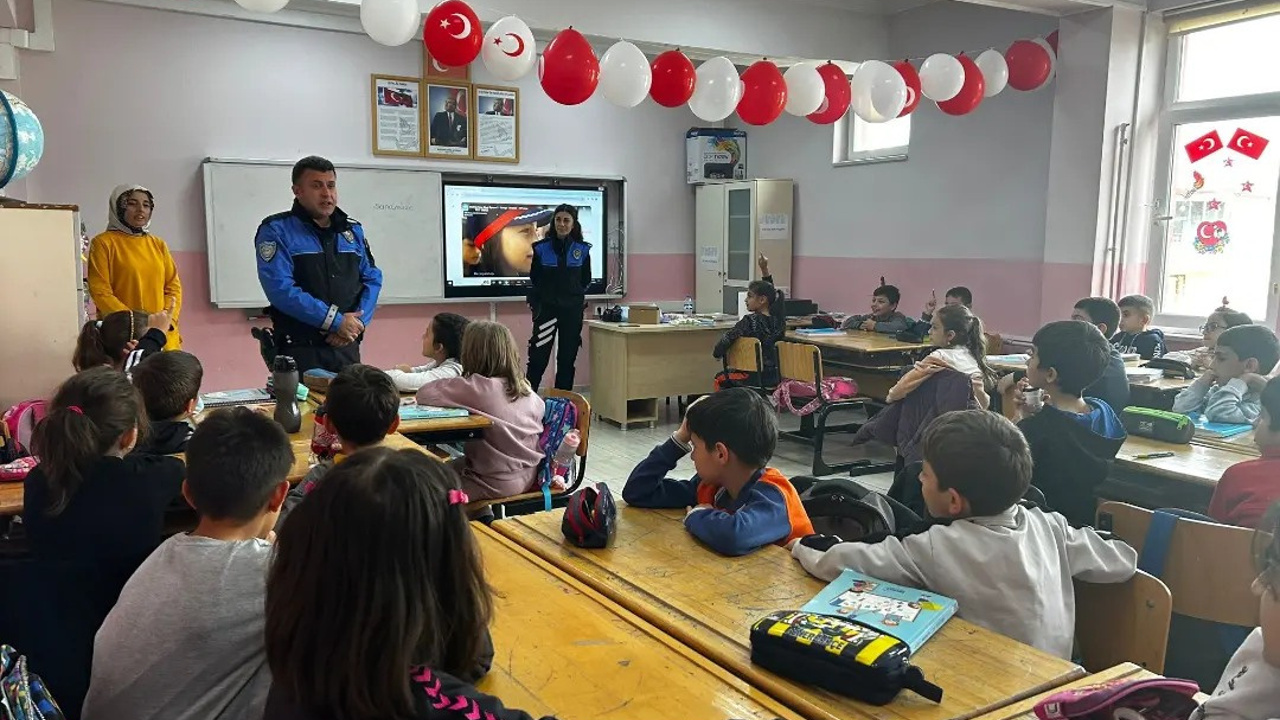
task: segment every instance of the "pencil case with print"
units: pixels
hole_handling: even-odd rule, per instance
[[[1130,434],[1153,439],[1163,442],[1185,444],[1190,443],[1195,433],[1195,425],[1187,415],[1173,412],[1139,407],[1126,407],[1121,414],[1121,421],[1126,431]]]
[[[935,702],[942,702],[943,689],[926,681],[920,669],[909,663],[910,650],[906,643],[864,625],[837,617],[799,611],[776,611],[754,623],[750,632],[752,662],[781,676],[818,687],[874,705],[888,705],[904,688]]]

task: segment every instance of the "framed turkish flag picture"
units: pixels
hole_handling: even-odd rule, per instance
[[[432,57],[424,42],[423,51],[423,77],[428,80],[439,79],[466,82],[470,80],[469,66],[451,67],[444,65]]]

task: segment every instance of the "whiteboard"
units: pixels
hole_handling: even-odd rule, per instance
[[[443,301],[441,176],[438,172],[337,165],[339,207],[363,226],[374,257],[385,278],[378,304],[426,303]],[[258,281],[254,237],[263,218],[290,209],[292,163],[207,159],[203,164],[210,292],[213,305],[222,308],[262,308],[269,304]]]

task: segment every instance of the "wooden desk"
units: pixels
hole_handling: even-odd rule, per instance
[[[1017,702],[981,716],[976,720],[1035,720],[1034,707],[1048,696],[1063,690],[1076,689],[1118,680],[1136,680],[1160,677],[1132,663],[1125,663],[1100,672],[1086,676],[1063,686]]]
[[[553,714],[562,720],[685,718],[714,719],[739,718],[800,720],[798,715],[597,592],[479,523],[473,523],[486,569],[486,577],[494,589],[494,616],[491,627],[496,650],[492,671],[476,685],[479,689],[537,717]]]
[[[399,434],[414,435],[416,440],[421,443],[438,443],[451,442],[479,437],[484,430],[492,426],[492,420],[482,415],[473,414],[463,417],[403,420],[398,427]],[[324,392],[312,390],[309,397],[314,407],[323,404],[326,396]],[[405,395],[410,396],[414,394],[410,393]]]
[[[868,355],[886,353],[910,353],[934,349],[930,342],[916,343],[899,341],[891,334],[854,330],[836,334],[807,334],[791,331],[786,334],[786,339],[809,344],[824,348],[842,350]]]
[[[589,330],[592,410],[595,414],[624,428],[631,423],[656,423],[659,398],[709,393],[713,388],[714,376],[723,369],[722,361],[711,357],[715,344],[736,322],[719,322],[707,325],[639,325],[588,320],[584,323]]]
[[[935,704],[906,691],[888,706],[877,708],[769,673],[750,662],[749,626],[773,610],[800,608],[826,585],[806,573],[783,548],[771,545],[742,558],[720,557],[696,542],[682,526],[683,511],[659,511],[622,507],[619,512],[618,534],[614,547],[604,550],[580,550],[563,542],[560,530],[561,513],[539,513],[496,522],[492,527],[657,626],[810,720],[937,720],[970,718],[1060,685],[1085,674],[1080,667],[958,619],[951,620],[914,658],[930,681],[944,688],[944,703]]]

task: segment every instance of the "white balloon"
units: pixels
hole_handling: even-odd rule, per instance
[[[919,70],[922,94],[926,97],[937,102],[944,102],[955,98],[963,87],[965,76],[964,68],[958,59],[953,56],[939,53],[931,56],[924,61]]]
[[[1031,41],[1041,46],[1049,56],[1050,60],[1050,72],[1048,77],[1045,82],[1046,85],[1056,77],[1056,68],[1058,59],[1056,53],[1046,39],[1038,37]]]
[[[976,59],[975,63],[981,72],[985,81],[984,98],[990,98],[999,94],[1007,87],[1009,76],[1009,70],[1007,62],[1002,53],[994,49],[990,49],[980,54]]]
[[[801,117],[807,116],[817,111],[825,99],[825,84],[818,70],[818,62],[804,62],[791,66],[783,75],[788,93],[785,109],[787,113]]]
[[[505,81],[513,81],[527,74],[533,67],[537,59],[534,37],[528,25],[517,16],[506,16],[494,23],[484,35],[481,52],[481,59],[487,70],[496,77]]]
[[[370,38],[383,45],[395,47],[406,43],[417,35],[421,28],[421,13],[416,0],[362,0],[360,8],[360,16],[363,29]]]
[[[696,82],[694,92],[688,103],[691,110],[697,117],[708,122],[717,122],[726,118],[734,112],[743,94],[743,84],[732,62],[723,56],[719,56],[705,62],[696,70]]]
[[[252,11],[268,13],[273,13],[279,11],[287,5],[288,0],[235,0],[239,5],[245,9]]]
[[[648,95],[652,82],[652,71],[648,60],[638,47],[628,41],[618,41],[605,52],[600,61],[599,89],[608,101],[623,108],[635,107],[640,104]]]
[[[884,62],[872,60],[862,63],[851,80],[852,103],[851,108],[860,118],[869,123],[883,123],[898,117],[907,104],[909,97],[908,88],[901,74],[892,66]]]

